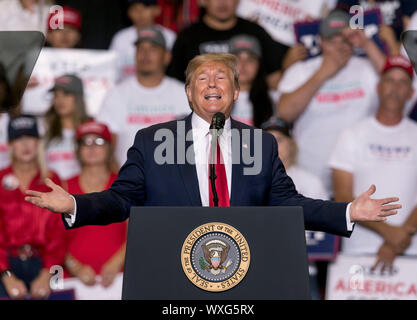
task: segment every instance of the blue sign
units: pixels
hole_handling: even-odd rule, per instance
[[[297,42],[303,44],[307,49],[308,54],[308,58],[317,56],[321,53],[319,31],[320,20],[314,20],[316,21],[302,22],[294,24],[294,28]],[[375,42],[381,49],[384,53],[388,53],[383,42],[379,39],[378,35],[379,31],[379,27],[381,24],[381,14],[379,9],[375,9],[364,12],[363,20],[364,24],[364,31],[368,38],[372,38]],[[356,49],[356,55],[364,55],[363,51]]]
[[[335,259],[337,255],[339,248],[340,241],[340,237],[330,234],[324,232],[310,231],[305,232],[306,239],[308,258],[309,261],[331,261]]]

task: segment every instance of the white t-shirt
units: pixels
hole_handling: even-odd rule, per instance
[[[9,118],[8,114],[4,113],[5,114],[0,114],[0,170],[5,168],[9,166],[10,164],[10,158],[8,150],[8,126]]]
[[[250,91],[240,91],[239,96],[237,100],[234,104],[231,115],[233,119],[244,123],[253,126],[253,107],[252,103],[249,98]],[[275,111],[275,106],[278,99],[278,91],[270,90],[269,93],[273,107],[273,111]]]
[[[414,70],[413,84],[414,92],[414,93],[411,99],[408,100],[405,107],[405,114],[409,114],[410,113],[417,102],[417,75]],[[408,25],[407,30],[417,30],[417,12],[415,12],[411,17],[410,21]],[[401,54],[408,59],[410,59],[403,45],[401,45]]]
[[[190,109],[186,95],[183,83],[175,79],[166,76],[157,87],[149,88],[142,86],[135,77],[130,77],[115,87],[108,93],[98,114],[97,120],[106,123],[111,131],[117,135],[117,140],[115,154],[120,166],[123,165],[127,158],[127,151],[132,146],[137,131],[148,126],[159,123],[174,120],[190,113]]]
[[[46,147],[45,155],[46,159],[47,167],[57,173],[61,180],[66,180],[80,173],[81,169],[77,158],[75,152],[75,139],[74,141],[75,130],[67,129],[63,129],[62,139],[54,138]]]
[[[417,193],[417,124],[405,117],[397,126],[384,126],[373,117],[370,117],[343,131],[338,140],[332,153],[329,163],[329,167],[353,173],[353,194],[355,198],[368,189],[370,185],[375,184],[377,192],[371,197],[376,199],[395,196],[400,198],[402,206],[397,215],[388,217],[387,223],[394,225],[402,225],[416,205]],[[383,243],[383,239],[374,232],[360,226],[356,225],[351,237],[343,241],[343,251],[352,254],[363,254],[368,253],[375,254]],[[405,253],[417,255],[417,238],[414,236],[414,241]]]
[[[34,5],[34,11],[32,12],[23,8],[19,0],[2,0],[0,3],[0,31],[30,31],[35,30],[43,32],[45,35],[47,26],[47,21],[49,14],[49,6],[45,5],[44,6]]]
[[[375,113],[378,102],[376,91],[378,76],[370,62],[363,58],[353,56],[349,61],[348,64],[333,77],[324,83],[304,111],[295,122],[293,134],[299,148],[298,163],[304,169],[317,175],[323,182],[328,193],[332,195],[332,188],[330,170],[327,166],[328,160],[335,141],[341,130]],[[320,68],[323,57],[319,56],[308,60],[296,63],[285,72],[278,88],[281,94],[293,92],[303,85]]]
[[[109,49],[114,51],[118,54],[119,72],[118,80],[122,80],[128,77],[136,74],[135,57],[136,48],[134,44],[138,37],[137,30],[134,25],[130,27],[125,28],[117,32],[114,36],[110,45]],[[176,33],[173,31],[158,24],[154,25],[163,35],[165,39],[168,50],[171,51],[176,38]]]
[[[286,170],[287,175],[292,179],[295,185],[298,192],[304,196],[316,199],[328,200],[329,196],[325,189],[323,184],[319,178],[313,174],[303,169],[296,165],[292,165],[289,169]]]

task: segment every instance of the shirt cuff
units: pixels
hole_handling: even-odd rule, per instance
[[[69,227],[71,227],[75,224],[76,218],[77,206],[75,197],[71,196],[74,201],[74,213],[72,215],[68,214],[64,214],[64,218]]]
[[[351,222],[350,217],[350,207],[352,203],[350,203],[347,205],[346,212],[346,219],[347,227],[347,231],[353,231],[353,228],[355,223],[353,222]]]

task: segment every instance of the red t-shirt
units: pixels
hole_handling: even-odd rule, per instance
[[[49,268],[54,265],[63,265],[66,250],[65,235],[65,229],[60,215],[38,207],[24,200],[25,195],[18,187],[19,182],[13,171],[12,166],[0,171],[0,270],[9,269],[8,250],[11,248],[17,248],[22,246],[28,244],[38,249],[44,268]],[[42,192],[48,192],[52,190],[45,185],[41,178],[39,171],[29,185],[29,189]],[[61,182],[56,174],[51,171],[50,178],[55,183],[61,186]]]
[[[69,230],[67,235],[68,247],[68,253],[81,263],[86,264],[91,266],[97,274],[99,274],[103,265],[119,250],[126,240],[127,226],[127,222],[123,222],[119,223],[115,223],[105,226],[86,226]],[[71,194],[84,194],[85,192],[81,189],[79,181],[80,176],[76,176],[67,181],[68,191]],[[118,176],[112,173],[109,178],[106,188],[107,190]]]

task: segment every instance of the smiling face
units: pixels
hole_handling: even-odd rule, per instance
[[[218,61],[207,61],[200,65],[194,72],[189,85],[186,86],[186,91],[188,99],[190,102],[195,113],[205,120],[210,123],[213,116],[216,112],[220,112],[224,113],[226,118],[229,117],[233,107],[233,103],[238,99],[239,89],[235,86],[233,74],[229,67]]]

